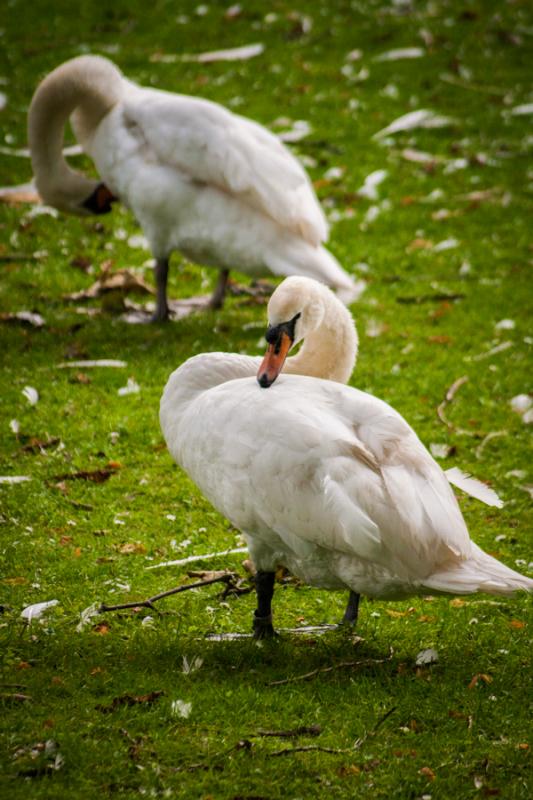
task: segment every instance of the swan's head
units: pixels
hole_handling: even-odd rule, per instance
[[[290,349],[323,324],[327,303],[330,298],[341,305],[328,288],[315,280],[300,276],[291,276],[283,281],[277,288],[270,299],[268,307],[268,328],[265,335],[268,345],[267,351],[256,377],[261,387],[268,388],[278,377]]]

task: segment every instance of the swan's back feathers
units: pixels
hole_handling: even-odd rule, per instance
[[[211,501],[243,531],[274,531],[288,546],[292,537],[385,567],[393,565],[395,574],[406,580],[422,582],[425,577],[450,563],[455,564],[470,557],[470,540],[456,500],[445,477],[406,422],[387,404],[360,391],[335,383],[302,376],[282,375],[268,391],[260,389],[253,377],[222,384],[199,395],[184,414],[174,443],[164,429],[170,450]],[[205,429],[205,420],[209,420],[209,433]]]
[[[326,221],[304,169],[279,139],[259,125],[207,100],[138,87],[126,81],[128,87],[124,101],[124,119],[127,127],[138,126],[156,159],[190,176],[190,180],[211,185],[231,194],[239,196],[247,203],[271,217],[282,226],[300,235],[311,244],[317,245],[328,237]]]

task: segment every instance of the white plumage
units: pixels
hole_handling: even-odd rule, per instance
[[[143,229],[157,261],[159,319],[167,314],[166,283],[169,255],[177,249],[196,262],[228,270],[233,267],[255,277],[269,271],[275,275],[301,274],[311,276],[341,291],[346,302],[357,296],[356,285],[322,244],[328,237],[327,223],[304,168],[276,136],[258,124],[234,114],[218,104],[198,98],[141,87],[124,78],[116,66],[100,56],[83,56],[64,63],[47,76],[36,91],[29,111],[29,139],[38,190],[46,203],[71,213],[104,213],[116,197],[130,207]],[[74,131],[85,152],[92,157],[103,183],[90,180],[69,168],[62,154],[63,129],[70,114]],[[221,304],[224,282],[216,299]]]
[[[386,403],[362,391],[344,385],[356,359],[357,339],[350,314],[327,288],[307,278],[287,278],[275,291],[269,305],[269,352],[262,364],[259,358],[223,353],[207,353],[189,359],[170,376],[161,401],[161,426],[171,454],[219,511],[244,533],[258,573],[270,573],[281,563],[296,575],[311,585],[333,589],[346,588],[357,594],[390,599],[431,592],[513,594],[517,589],[533,590],[533,582],[497,561],[472,542],[448,479],[404,419]],[[286,361],[284,372],[277,378],[285,349],[304,338],[300,353]]]

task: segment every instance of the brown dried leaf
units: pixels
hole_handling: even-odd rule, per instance
[[[105,622],[100,622],[102,623],[95,624],[92,629],[95,633],[97,633],[101,635],[106,635],[110,632],[110,627],[109,623]]]
[[[386,609],[386,613],[390,616],[394,618],[398,618],[405,617],[417,611],[414,607],[410,607],[410,608],[404,611],[398,611],[390,609]]]
[[[418,237],[413,240],[410,243],[406,248],[406,252],[410,253],[421,249],[431,249],[433,246],[433,241]]]
[[[516,629],[522,629],[526,627],[526,623],[518,620],[512,620],[508,623],[510,627]]]
[[[155,290],[145,282],[143,278],[135,274],[131,270],[125,269],[120,269],[115,272],[110,272],[110,262],[104,262],[101,266],[101,272],[96,281],[88,289],[66,295],[65,299],[76,301],[88,299],[94,299],[110,292],[116,292],[123,295],[133,292],[139,292],[143,294],[155,294]]]
[[[487,684],[492,683],[493,679],[490,675],[481,673],[477,673],[479,674],[474,675],[467,687],[472,690],[476,686],[479,681],[481,681]]]
[[[341,766],[338,770],[338,775],[341,777],[350,777],[355,775],[359,775],[361,772],[361,768],[353,764],[349,764],[351,765]]]
[[[144,544],[140,542],[136,542],[134,543],[126,543],[120,546],[117,550],[122,554],[146,554],[147,550]]]
[[[433,770],[430,768],[426,766],[427,767],[422,767],[419,771],[419,773],[423,775],[429,779],[430,781],[434,781],[436,776]]]
[[[50,438],[46,440],[42,440],[36,437],[31,437],[28,443],[24,445],[21,449],[22,452],[26,452],[37,453],[41,452],[46,449],[56,446],[60,441],[59,437]]]
[[[459,608],[468,605],[467,601],[463,600],[460,598],[455,598],[449,601],[449,605],[454,608]]]
[[[145,704],[152,705],[160,696],[164,695],[164,691],[153,691],[145,695],[137,696],[126,694],[113,699],[110,705],[97,705],[95,708],[103,713],[111,713],[117,708],[124,705],[129,706],[140,704]]]
[[[68,473],[54,477],[53,480],[63,483],[69,480],[84,480],[96,483],[102,483],[108,480],[110,476],[116,472],[115,468],[111,468],[107,469],[101,469],[90,471],[86,471],[84,470],[73,473]],[[56,483],[57,488],[63,488],[58,485]]]

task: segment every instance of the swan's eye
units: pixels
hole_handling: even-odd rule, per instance
[[[274,345],[278,354],[281,345],[282,335],[284,332],[290,339],[291,343],[294,342],[295,336],[295,327],[297,320],[301,317],[301,313],[299,312],[290,320],[273,326],[269,326],[265,334],[265,338],[268,344]]]

